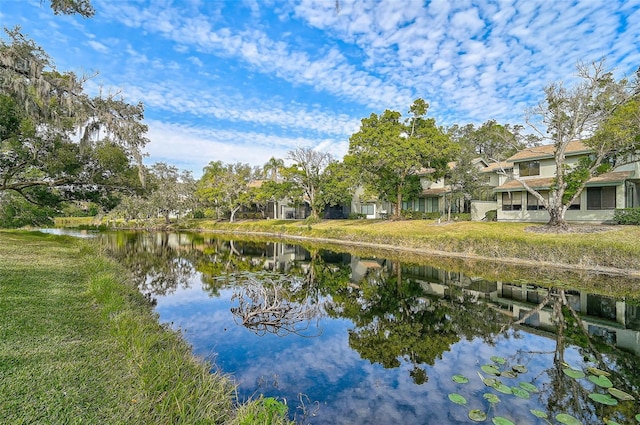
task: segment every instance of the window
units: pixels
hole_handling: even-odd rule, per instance
[[[581,206],[581,196],[578,196],[577,198],[573,200],[571,204],[569,206],[568,210],[580,210]]]
[[[616,205],[616,186],[609,186],[607,187],[591,187],[587,188],[587,210],[604,210],[615,209]]]
[[[544,210],[545,208],[541,202],[533,195],[531,193],[527,192],[527,210]],[[540,195],[547,200],[548,200],[548,191],[539,191]]]
[[[532,176],[536,176],[540,175],[540,161],[529,161],[527,162],[518,163],[519,167],[519,173],[520,177]]]
[[[502,192],[502,211],[518,211],[522,209],[522,192]]]
[[[426,198],[426,212],[439,212],[439,198],[435,197],[428,197],[430,198]]]
[[[425,212],[426,211],[425,206],[425,198],[419,198],[418,201],[418,211],[423,212]]]
[[[361,211],[360,209],[361,214],[370,215],[374,215],[375,204],[362,204],[361,207]]]

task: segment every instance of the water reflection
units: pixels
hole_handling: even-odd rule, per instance
[[[260,336],[270,333],[281,337],[293,334],[301,336],[318,336],[322,333],[317,323],[318,319],[323,315],[322,303],[311,294],[305,281],[295,277],[281,276],[275,277],[262,274],[251,274],[249,275],[240,275],[231,299],[237,306],[230,309],[237,323],[251,330]],[[315,318],[316,326],[311,326]]]
[[[543,412],[554,423],[556,415],[571,415],[586,424],[612,420],[631,423],[640,410],[633,401],[616,400],[613,407],[593,400],[593,394],[610,394],[591,370],[608,374],[612,386],[637,398],[640,387],[640,297],[613,297],[570,288],[532,285],[530,280],[498,281],[423,264],[409,264],[374,256],[362,256],[276,242],[228,241],[205,235],[114,233],[104,239],[115,256],[133,270],[142,291],[157,299],[160,319],[182,329],[197,354],[212,358],[223,371],[235,374],[241,398],[261,394],[286,398],[299,423],[469,423],[468,412],[475,408],[520,423],[542,423],[530,410]],[[480,378],[489,363],[499,372],[491,386]],[[464,396],[468,403],[465,407],[452,403],[447,396],[454,393]],[[503,400],[491,405],[483,395],[491,391]],[[470,379],[468,384],[456,384],[451,378],[458,373]],[[527,399],[515,395],[528,385],[534,386]],[[585,378],[576,378],[571,370],[587,371]]]

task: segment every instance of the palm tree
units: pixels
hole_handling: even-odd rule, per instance
[[[284,167],[284,160],[278,158],[272,157],[263,165],[263,170],[266,178],[270,175],[270,179],[275,183],[277,182],[278,176],[280,172]],[[274,211],[273,219],[277,218],[277,199],[273,199],[273,213]]]

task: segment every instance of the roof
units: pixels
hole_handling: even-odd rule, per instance
[[[513,163],[511,162],[505,161],[501,161],[499,162],[495,162],[490,164],[485,168],[480,170],[480,172],[494,172],[498,171],[502,169],[512,169],[513,167]]]
[[[425,189],[422,191],[422,195],[439,195],[447,192],[450,190],[447,188],[435,188],[431,189]]]
[[[593,177],[587,182],[586,186],[600,186],[613,183],[620,183],[624,181],[634,173],[631,171],[622,171],[620,172],[615,172],[605,173],[595,177]],[[526,183],[532,188],[537,190],[542,189],[549,189],[553,183],[555,177],[550,177],[544,178],[525,179]],[[517,180],[511,180],[506,183],[495,188],[494,191],[499,192],[517,191],[522,189],[525,187]]]
[[[428,175],[433,173],[437,170],[432,167],[427,168],[423,167],[415,172],[416,175],[423,176]],[[481,164],[482,166],[481,171],[485,171],[487,164],[485,160],[479,157],[472,159],[470,164],[476,165]],[[455,169],[457,165],[457,161],[452,161],[447,163],[447,168],[450,170]]]
[[[264,180],[251,180],[247,185],[248,187],[253,188],[260,188],[263,184],[266,181]]]
[[[506,160],[510,162],[519,162],[527,160],[543,159],[548,158],[553,158],[556,149],[555,145],[552,144],[529,148],[520,151]],[[577,140],[568,143],[565,151],[565,155],[577,155],[592,152],[592,150],[581,141]]]

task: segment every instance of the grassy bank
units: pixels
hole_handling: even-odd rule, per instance
[[[159,324],[149,304],[127,279],[123,269],[98,253],[95,248],[81,240],[34,233],[0,231],[0,370],[0,417],[4,423],[19,424],[45,423],[58,424],[92,423],[109,424],[196,424],[223,423],[228,424],[285,423],[272,404],[259,399],[238,407],[234,402],[234,386],[228,377],[210,373],[211,366],[195,358],[180,335]]]
[[[308,223],[303,221],[265,220],[231,223],[202,220],[191,220],[182,223],[179,228],[185,230],[209,230],[243,232],[261,232],[284,236],[296,236],[333,239],[349,243],[374,244],[401,249],[421,250],[426,253],[445,252],[472,258],[514,260],[545,265],[568,266],[588,270],[616,270],[622,273],[640,274],[640,226],[603,226],[604,231],[567,233],[536,233],[530,231],[532,224],[524,223],[471,222],[438,223],[430,220],[402,221],[353,220],[326,220],[315,223]]]

